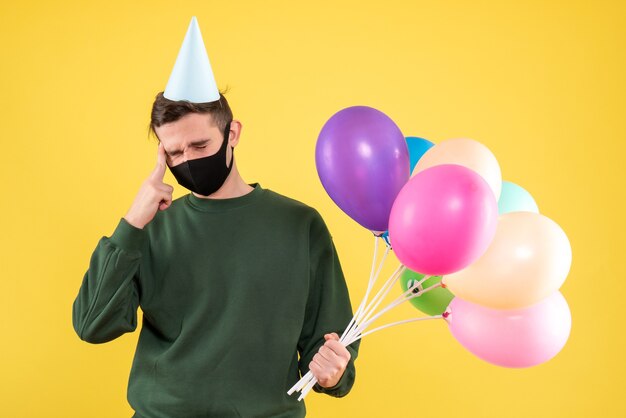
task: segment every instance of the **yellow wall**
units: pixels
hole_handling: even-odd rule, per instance
[[[532,193],[542,211],[566,231],[573,248],[573,266],[562,290],[572,310],[573,330],[565,349],[549,363],[523,370],[498,368],[473,357],[456,342],[442,320],[408,324],[365,337],[357,364],[358,379],[350,396],[339,400],[312,393],[305,399],[312,417],[555,417],[626,416],[622,393],[625,387],[624,278],[625,223],[623,219],[625,164],[625,6],[621,1],[327,1],[306,2],[112,1],[17,2],[0,4],[0,122],[2,198],[0,223],[0,338],[0,417],[129,417],[132,412],[126,401],[126,385],[139,330],[102,346],[80,342],[71,325],[71,306],[98,239],[111,233],[155,163],[156,147],[146,134],[152,97],[165,86],[192,14],[198,18],[219,87],[231,87],[227,97],[244,128],[236,156],[243,178],[317,207],[332,230],[355,306],[364,295],[373,247],[371,234],[352,221],[328,198],[316,174],[314,146],[321,126],[334,112],[351,105],[372,105],[389,115],[408,136],[422,136],[435,142],[454,137],[471,137],[487,145],[498,158],[505,179],[520,184]],[[387,317],[387,322],[417,315],[408,303]],[[187,192],[167,172],[165,180],[176,187],[175,198]],[[391,257],[382,274],[387,277],[398,263]]]

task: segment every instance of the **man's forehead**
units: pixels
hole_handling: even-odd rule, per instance
[[[186,132],[187,131],[214,129],[218,129],[217,125],[213,120],[210,114],[206,114],[190,113],[174,121],[166,123],[157,128],[160,131]]]
[[[158,137],[165,147],[172,146],[182,146],[200,141],[204,141],[218,137],[220,133],[219,128],[214,124],[210,124],[205,120],[199,123],[188,118],[185,120],[180,120],[163,125],[155,129]]]

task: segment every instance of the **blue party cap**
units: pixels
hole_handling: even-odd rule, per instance
[[[220,94],[217,88],[212,69],[206,50],[196,17],[193,15],[163,95],[167,99],[175,101],[184,100],[195,103],[201,103],[217,101],[220,99]]]

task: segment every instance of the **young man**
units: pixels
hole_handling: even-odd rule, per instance
[[[354,384],[359,341],[346,348],[337,339],[353,316],[347,287],[333,240],[318,210],[240,177],[234,156],[243,125],[233,118],[229,104],[220,92],[218,100],[195,103],[184,100],[171,100],[160,92],[153,103],[151,128],[159,140],[156,166],[142,185],[130,207],[110,237],[103,236],[97,244],[73,307],[72,322],[80,339],[93,343],[104,343],[136,329],[138,306],[143,310],[143,322],[129,378],[127,396],[136,418],[237,417],[304,417],[306,405],[286,393],[309,369],[319,380],[312,390],[337,397],[345,396]],[[173,186],[163,183],[166,164],[179,183],[192,192],[172,201]]]

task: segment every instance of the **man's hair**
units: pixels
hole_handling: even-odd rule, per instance
[[[175,101],[167,99],[163,95],[164,92],[159,92],[156,96],[152,107],[150,123],[148,127],[148,136],[151,133],[160,141],[156,133],[155,128],[177,120],[190,113],[210,114],[213,122],[220,130],[223,134],[226,124],[234,118],[230,107],[226,99],[223,94],[228,90],[220,93],[220,97],[218,101],[202,103],[194,103],[184,100]]]

